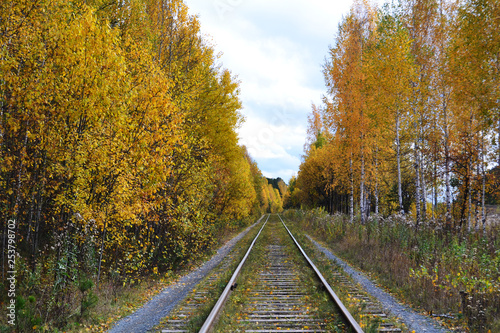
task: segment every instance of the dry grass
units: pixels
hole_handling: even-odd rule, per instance
[[[500,331],[500,316],[497,299],[500,292],[500,244],[498,229],[492,225],[487,235],[451,235],[433,226],[420,226],[418,232],[412,223],[403,217],[373,218],[364,226],[357,222],[349,223],[347,217],[341,215],[329,216],[321,210],[307,212],[299,211],[289,211],[285,213],[286,217],[299,223],[301,228],[328,244],[331,249],[342,257],[370,275],[400,298],[427,313],[434,315],[445,314],[456,319],[446,319],[450,326],[462,326],[466,329],[479,332]],[[461,291],[467,292],[467,299],[462,296]]]

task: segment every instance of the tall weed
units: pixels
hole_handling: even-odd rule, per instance
[[[466,234],[445,232],[440,223],[433,221],[416,227],[411,218],[400,215],[385,217],[372,214],[366,223],[362,225],[358,219],[351,223],[348,216],[337,214],[330,216],[322,208],[309,211],[288,210],[284,214],[287,219],[296,221],[308,233],[325,242],[340,255],[364,270],[376,275],[381,282],[403,297],[405,301],[422,308],[430,314],[440,314],[447,313],[459,318],[464,316],[470,329],[477,332],[498,329],[500,321],[500,252],[499,227],[492,227],[484,234]]]

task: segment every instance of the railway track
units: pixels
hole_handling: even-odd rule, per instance
[[[350,314],[316,267],[307,256],[279,216],[274,215],[266,220],[227,285],[199,332],[280,332],[284,330],[288,332],[364,332],[359,325]],[[249,267],[244,264],[250,256]]]
[[[163,333],[222,332],[364,332],[337,296],[321,273],[309,258],[279,215],[267,215],[259,219],[254,230],[245,241],[226,257],[223,262],[186,297],[154,331]],[[324,263],[324,258],[315,254],[315,261],[320,265],[339,292],[349,295],[348,304],[352,308],[354,302],[365,327],[370,331],[385,332],[402,332],[394,324],[387,320],[386,315],[378,304],[370,299],[331,264]]]
[[[203,319],[213,306],[213,300],[218,298],[229,278],[227,273],[233,271],[236,267],[235,261],[240,260],[247,247],[243,244],[237,243],[234,247],[218,266],[203,279],[196,286],[178,305],[174,307],[167,317],[163,318],[160,324],[148,332],[177,333],[197,332],[203,323]],[[263,220],[266,221],[267,216],[262,216],[256,223],[253,228],[261,224]],[[250,231],[247,237],[251,241],[253,231]],[[246,243],[244,239],[239,242]]]

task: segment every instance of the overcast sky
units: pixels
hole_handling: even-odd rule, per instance
[[[298,172],[306,136],[307,116],[310,112],[312,103],[320,104],[322,95],[325,90],[322,68],[329,45],[333,44],[338,25],[343,15],[347,15],[353,0],[185,0],[192,14],[199,15],[202,33],[210,36],[217,52],[222,52],[221,61],[224,67],[230,70],[241,82],[241,96],[245,121],[239,130],[240,143],[246,145],[250,154],[266,177],[281,177],[287,182],[293,174]]]

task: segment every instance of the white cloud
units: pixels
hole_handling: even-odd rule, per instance
[[[250,117],[248,121],[243,125],[239,132],[241,138],[240,143],[245,145],[253,158],[258,161],[260,167],[264,175],[275,178],[280,177],[287,181],[292,174],[296,173],[300,164],[300,155],[305,138],[305,127],[299,126],[281,125],[279,124],[273,125],[258,117]]]
[[[329,45],[333,43],[341,17],[349,12],[352,1],[298,0],[185,0],[192,14],[199,14],[202,32],[211,36],[217,52],[223,52],[221,59],[224,67],[228,68],[241,82],[241,97],[244,107],[243,111],[246,121],[238,131],[241,143],[246,145],[251,155],[257,162],[264,175],[275,177],[280,176],[287,181],[292,174],[297,174],[306,134],[307,118],[312,102],[319,104],[325,90],[321,67],[327,54]]]
[[[222,60],[225,67],[229,68],[241,80],[242,102],[259,102],[265,104],[279,105],[283,106],[292,102],[297,107],[308,109],[312,100],[318,100],[321,96],[322,90],[310,86],[311,74],[320,75],[320,66],[313,61],[310,52],[288,38],[272,36],[257,38],[252,34],[244,31],[245,27],[251,25],[246,21],[242,19],[237,26],[230,30],[219,27],[212,27],[212,34],[217,37],[215,42],[217,49],[223,50]]]
[[[263,175],[268,178],[276,178],[280,177],[281,178],[288,184],[292,176],[296,176],[297,174],[298,173],[294,170],[290,169],[278,169],[280,170],[269,172],[265,171],[264,173],[263,171]]]

